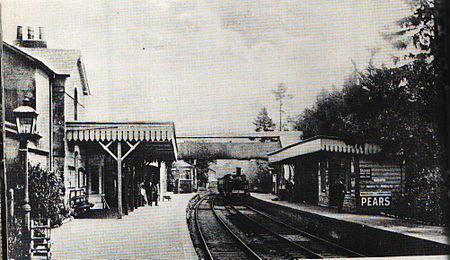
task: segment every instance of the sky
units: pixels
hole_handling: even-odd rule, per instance
[[[292,97],[285,106],[286,116],[295,116],[314,104],[317,94],[324,90],[339,88],[354,68],[353,61],[360,70],[367,66],[372,51],[377,50],[374,60],[376,65],[392,63],[391,55],[396,52],[380,33],[395,27],[395,21],[409,14],[410,10],[405,0],[319,0],[315,1],[255,0],[179,0],[103,1],[94,0],[66,1],[2,1],[2,18],[5,41],[12,42],[15,38],[16,26],[44,26],[49,48],[70,49],[80,49],[82,53],[92,94],[87,101],[87,120],[112,121],[175,121],[177,135],[228,132],[253,131],[255,126],[251,123],[264,105],[275,122],[279,120],[276,101],[271,91],[280,83],[286,84]]]

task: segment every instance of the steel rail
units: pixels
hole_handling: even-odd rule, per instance
[[[365,257],[365,255],[364,255],[352,250],[330,241],[319,237],[297,228],[293,226],[274,218],[268,214],[247,205],[245,205],[247,208],[275,222],[288,228],[298,232],[312,239],[314,239],[334,247],[339,249],[350,254],[351,256],[360,257]]]
[[[208,256],[211,260],[214,260],[214,258],[209,248],[205,238],[199,221],[198,214],[198,209],[200,205],[208,196],[209,195],[206,195],[199,199],[199,200],[194,206],[195,211],[194,212],[196,226],[201,238],[203,246],[204,246]]]
[[[246,243],[239,238],[226,224],[218,215],[214,208],[214,199],[212,199],[211,204],[211,211],[212,209],[214,215],[219,222],[232,236],[241,246],[245,248],[245,250],[249,252],[254,258],[258,260],[262,260],[262,258],[255,253],[252,249],[248,247]],[[195,210],[194,214],[198,232],[199,232],[202,242],[202,243],[206,250],[209,259],[214,260],[213,252],[210,249],[204,235],[199,221],[198,214],[198,209],[202,202],[210,196],[206,195],[200,199],[194,206]]]
[[[261,260],[263,259],[252,249],[236,234],[232,231],[230,227],[225,223],[223,219],[219,217],[215,209],[214,210],[214,205],[215,197],[211,202],[212,209],[214,214],[219,221],[228,231],[247,251],[248,252],[256,259]]]
[[[286,242],[291,245],[301,250],[305,253],[309,255],[309,257],[320,259],[326,258],[326,257],[307,248],[284,237],[276,232],[271,230],[252,219],[241,212],[232,205],[228,206],[233,209],[235,211],[241,216],[245,218],[273,236],[281,240]]]

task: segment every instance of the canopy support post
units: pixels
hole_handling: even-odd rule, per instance
[[[121,219],[122,217],[123,212],[122,205],[122,158],[121,143],[122,142],[118,141],[117,146],[117,189],[118,209],[118,218]]]
[[[99,141],[98,142],[103,149],[107,152],[116,160],[117,164],[117,189],[118,211],[118,218],[121,219],[123,214],[122,201],[122,163],[125,158],[134,150],[138,147],[137,146],[142,142],[140,141],[136,142],[134,145],[129,142],[125,142],[130,148],[123,156],[122,153],[122,145],[121,141],[117,141],[117,155],[116,155],[109,149],[110,145],[114,142],[110,142],[106,145]]]

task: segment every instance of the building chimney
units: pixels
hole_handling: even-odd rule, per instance
[[[43,27],[38,27],[36,32],[34,27],[28,26],[27,29],[27,38],[24,38],[23,35],[22,26],[17,26],[17,35],[16,44],[21,47],[30,48],[47,48],[47,43],[45,39],[45,28]]]
[[[27,34],[28,38],[26,39],[30,40],[33,40],[34,38],[34,28],[29,26],[28,27],[28,36]]]
[[[23,30],[22,26],[17,26],[17,35],[16,40],[20,42],[23,40]]]
[[[39,40],[44,41],[45,39],[45,28],[40,26],[39,28],[38,26],[39,30]]]

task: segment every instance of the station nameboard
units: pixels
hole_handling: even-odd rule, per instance
[[[360,192],[360,203],[361,207],[390,207],[391,205],[391,192],[389,191],[385,191],[381,192]]]
[[[372,177],[372,168],[360,168],[360,179],[371,179]]]

